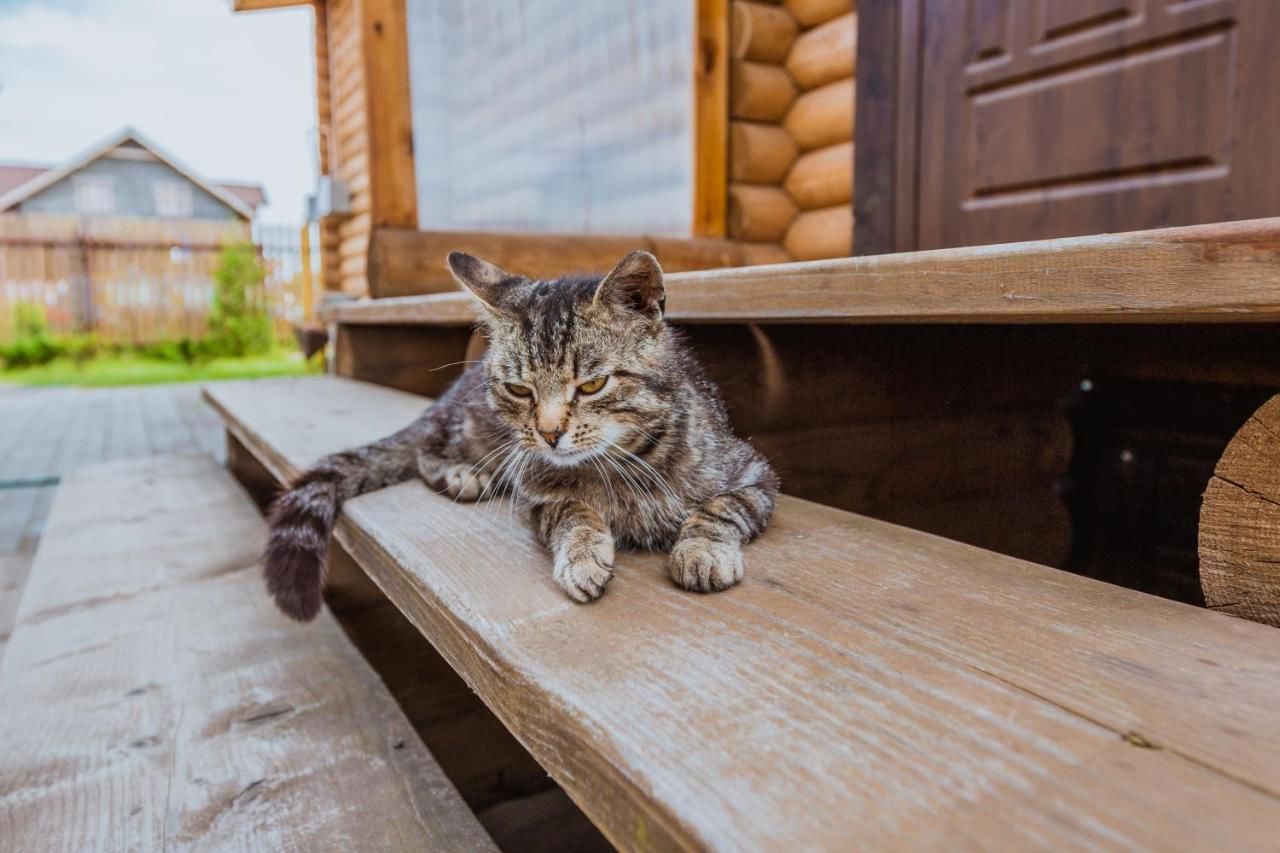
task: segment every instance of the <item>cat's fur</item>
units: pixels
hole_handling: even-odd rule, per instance
[[[320,608],[323,563],[338,510],[345,500],[419,475],[433,489],[466,501],[510,492],[535,533],[552,552],[555,580],[571,598],[584,603],[600,596],[613,573],[615,546],[670,550],[669,573],[678,586],[706,593],[735,585],[744,574],[741,546],[765,530],[773,508],[779,480],[764,458],[732,433],[724,402],[680,336],[662,318],[665,293],[659,263],[646,252],[628,254],[606,277],[577,275],[550,281],[528,281],[461,252],[448,256],[453,275],[486,306],[487,353],[408,428],[368,446],[331,455],[303,474],[273,506],[265,564],[268,589],[283,612],[301,621],[313,618]],[[602,391],[586,393],[578,387],[600,377],[609,377]]]

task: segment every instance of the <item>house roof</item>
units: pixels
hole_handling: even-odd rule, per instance
[[[0,212],[3,212],[121,147],[135,147],[143,149],[246,218],[251,219],[256,208],[266,200],[265,193],[261,185],[236,183],[211,183],[200,177],[131,128],[124,128],[109,138],[87,150],[62,166],[49,167],[20,164],[0,164]]]

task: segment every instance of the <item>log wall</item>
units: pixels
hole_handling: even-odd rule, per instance
[[[728,159],[729,185],[726,216],[727,236],[749,243],[763,256],[776,261],[790,260],[781,244],[797,208],[782,183],[800,152],[782,123],[800,91],[785,64],[800,27],[786,4],[756,0],[733,0],[731,14],[730,126]]]
[[[853,223],[852,203],[854,179],[853,167],[854,89],[857,26],[854,0],[787,0],[786,7],[799,27],[784,64],[799,93],[787,113],[783,125],[799,153],[783,184],[797,211],[788,224],[782,241],[788,254],[799,261],[852,255]]]

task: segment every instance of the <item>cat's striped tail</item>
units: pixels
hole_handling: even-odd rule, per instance
[[[342,503],[356,496],[411,479],[416,474],[417,449],[422,446],[424,426],[421,420],[404,430],[370,445],[330,455],[305,472],[273,503],[268,518],[269,536],[264,555],[264,573],[269,594],[285,614],[298,621],[311,621],[321,608],[324,566],[330,538]]]

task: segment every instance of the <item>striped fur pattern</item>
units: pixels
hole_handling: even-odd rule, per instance
[[[744,574],[742,547],[767,527],[778,489],[778,478],[762,456],[732,433],[725,404],[681,337],[661,318],[665,293],[659,264],[649,253],[634,252],[605,276],[574,275],[551,281],[523,279],[469,255],[453,252],[448,260],[455,277],[485,305],[488,349],[431,408],[405,430],[371,445],[330,456],[302,476],[273,508],[266,564],[268,586],[280,609],[299,620],[311,619],[319,609],[325,548],[343,500],[418,475],[433,489],[464,501],[509,494],[552,557],[554,581],[574,600],[585,603],[600,596],[614,573],[616,549],[670,549],[669,572],[677,586],[708,593],[734,586]]]

